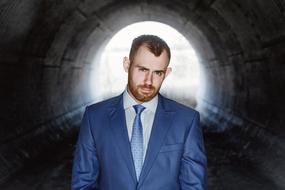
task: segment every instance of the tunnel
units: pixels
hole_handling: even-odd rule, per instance
[[[285,189],[285,132],[284,128],[285,114],[285,85],[285,2],[281,0],[262,1],[258,0],[166,0],[162,1],[150,0],[106,0],[59,0],[55,1],[41,0],[1,0],[0,5],[0,77],[1,93],[0,142],[0,189],[69,189],[73,151],[83,113],[86,106],[94,102],[90,89],[91,82],[96,87],[96,82],[90,80],[90,76],[97,67],[93,60],[101,54],[109,40],[121,29],[133,23],[144,21],[154,21],[166,24],[176,29],[190,41],[197,54],[204,72],[205,86],[197,99],[198,103],[196,109],[200,112],[208,160],[208,189],[213,190],[241,189],[248,190],[278,190]]]

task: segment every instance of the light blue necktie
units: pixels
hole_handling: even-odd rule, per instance
[[[139,180],[139,178],[141,171],[143,163],[143,130],[140,116],[145,107],[139,104],[133,106],[136,112],[136,114],[133,126],[131,141],[131,147],[133,158],[134,163],[136,172],[137,180]]]

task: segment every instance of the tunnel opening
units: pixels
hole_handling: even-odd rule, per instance
[[[114,35],[106,45],[101,55],[96,55],[92,64],[95,68],[90,78],[90,89],[95,102],[103,100],[121,94],[126,87],[127,81],[127,76],[123,69],[123,57],[128,56],[132,40],[139,35],[148,34],[157,35],[166,41],[170,46],[172,57],[169,65],[173,71],[170,76],[168,76],[161,89],[161,93],[167,97],[194,108],[198,106],[197,97],[199,96],[199,92],[204,86],[200,81],[204,81],[201,77],[200,64],[195,52],[187,39],[179,32],[170,26],[159,22],[149,21],[134,23],[123,28]]]

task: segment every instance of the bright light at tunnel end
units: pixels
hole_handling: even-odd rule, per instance
[[[197,103],[196,96],[199,90],[201,80],[200,79],[200,69],[198,59],[195,52],[187,39],[183,35],[173,28],[168,25],[157,22],[147,21],[129,25],[122,29],[114,35],[106,46],[99,59],[95,58],[93,63],[96,67],[91,75],[90,82],[92,94],[95,101],[100,101],[119,94],[126,88],[127,80],[127,75],[123,68],[123,57],[128,56],[132,41],[136,37],[143,34],[151,34],[159,36],[167,42],[171,50],[172,57],[170,63],[170,67],[172,67],[172,72],[165,80],[163,86],[162,84],[161,93],[165,96],[192,107],[196,107]]]

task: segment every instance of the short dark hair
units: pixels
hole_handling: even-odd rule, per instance
[[[137,37],[133,40],[129,56],[130,61],[132,62],[139,48],[144,45],[156,56],[160,56],[163,51],[164,50],[165,50],[168,56],[170,62],[171,55],[170,50],[170,49],[166,42],[164,40],[157,36],[153,35],[142,35]]]

